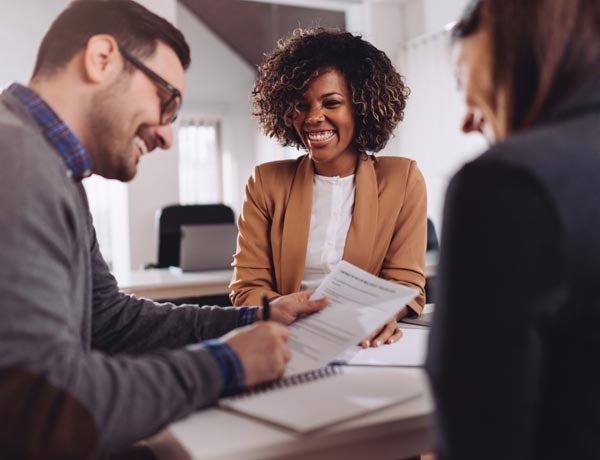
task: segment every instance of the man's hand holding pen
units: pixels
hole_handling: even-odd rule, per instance
[[[262,307],[257,311],[257,319],[261,320],[252,325],[236,329],[224,336],[223,340],[229,344],[236,353],[240,360],[244,369],[246,386],[250,386],[258,383],[277,379],[283,375],[286,366],[291,357],[288,343],[289,333],[287,326],[300,317],[317,312],[324,308],[328,303],[327,299],[309,300],[313,292],[308,291],[282,296],[270,302],[265,296]]]

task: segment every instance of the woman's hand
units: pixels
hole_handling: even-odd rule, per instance
[[[381,328],[359,343],[362,348],[374,347],[378,347],[384,344],[390,344],[398,341],[402,336],[402,331],[399,329],[396,317],[391,319]]]
[[[405,306],[391,319],[381,328],[362,341],[361,341],[359,345],[364,348],[373,347],[377,347],[383,344],[390,344],[398,341],[402,336],[402,332],[399,328],[397,322],[408,314],[408,307]]]

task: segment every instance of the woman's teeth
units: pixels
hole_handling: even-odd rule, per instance
[[[329,130],[327,131],[311,132],[307,132],[307,136],[309,140],[316,142],[324,141],[329,139],[333,137],[335,135],[335,131],[333,130]]]

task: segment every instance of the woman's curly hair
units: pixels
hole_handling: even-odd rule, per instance
[[[354,143],[359,153],[377,152],[383,149],[399,122],[403,119],[406,100],[410,91],[386,54],[358,36],[345,32],[321,28],[295,29],[288,37],[279,41],[275,49],[258,68],[258,75],[252,91],[253,114],[257,117],[265,134],[276,139],[284,146],[304,147],[292,124],[295,108],[311,81],[326,69],[336,68],[345,76],[351,92],[356,129]]]

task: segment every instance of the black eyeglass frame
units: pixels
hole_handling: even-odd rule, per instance
[[[170,93],[170,96],[168,100],[161,104],[160,119],[160,124],[165,125],[172,124],[177,118],[179,110],[181,106],[182,98],[180,91],[145,65],[130,53],[121,47],[118,47],[119,51],[124,58],[147,76],[160,87]],[[167,110],[171,104],[175,104],[173,109],[169,109],[169,113]]]

